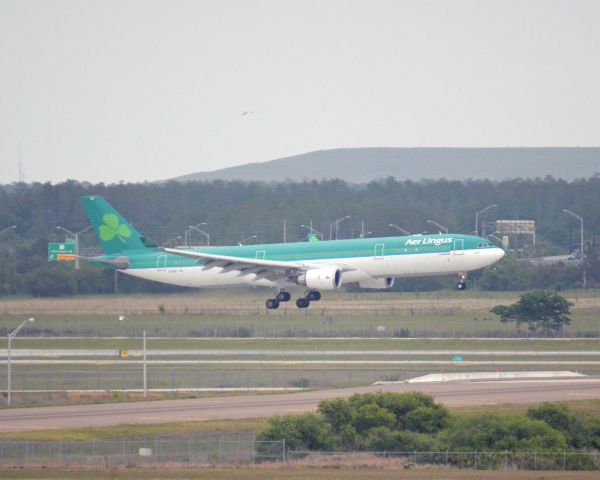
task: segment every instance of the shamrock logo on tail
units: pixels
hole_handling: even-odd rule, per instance
[[[125,224],[120,224],[117,215],[110,213],[112,214],[104,214],[102,217],[104,224],[99,227],[99,234],[102,241],[110,241],[116,236],[124,243],[132,234],[130,228]]]

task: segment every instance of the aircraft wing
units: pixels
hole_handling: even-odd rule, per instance
[[[221,273],[233,271],[238,271],[240,276],[251,274],[256,274],[257,278],[266,278],[271,279],[282,276],[293,276],[310,269],[318,268],[322,268],[326,265],[302,262],[288,262],[222,255],[204,252],[197,252],[193,251],[169,248],[160,248],[161,251],[186,257],[193,258],[204,261],[202,265],[204,269],[209,269],[217,267],[222,268]],[[343,271],[353,270],[355,268],[345,265],[336,265]]]

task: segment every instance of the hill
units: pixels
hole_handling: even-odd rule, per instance
[[[551,176],[568,180],[591,177],[600,171],[600,147],[520,147],[516,148],[352,148],[321,150],[260,163],[253,163],[212,171],[195,173],[173,178],[177,181],[215,180],[280,181],[288,179],[298,181],[308,179],[339,178],[352,183],[363,183],[392,176],[400,180],[414,180],[443,178],[460,180],[485,178],[493,180],[512,178],[530,178]]]

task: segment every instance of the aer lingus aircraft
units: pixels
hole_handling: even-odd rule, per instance
[[[326,241],[195,248],[160,248],[144,237],[100,195],[82,197],[83,204],[105,255],[88,258],[92,263],[110,266],[126,274],[169,284],[192,287],[216,287],[254,285],[275,288],[277,293],[265,303],[268,309],[277,309],[280,303],[289,301],[292,297],[286,288],[297,286],[306,286],[305,295],[295,300],[298,308],[307,308],[311,301],[321,300],[320,290],[336,290],[344,284],[357,283],[363,288],[384,289],[392,287],[395,277],[410,277],[459,274],[457,289],[466,289],[466,272],[493,264],[503,257],[504,251],[485,238],[456,234],[420,235]]]

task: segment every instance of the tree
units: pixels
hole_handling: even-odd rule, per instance
[[[570,324],[570,308],[573,304],[560,295],[556,293],[541,291],[522,294],[518,301],[510,306],[498,305],[491,309],[491,313],[493,313],[500,316],[502,322],[516,321],[519,327],[522,323],[527,323],[530,331],[534,332],[540,329],[549,330],[557,332],[562,330],[565,326]]]

